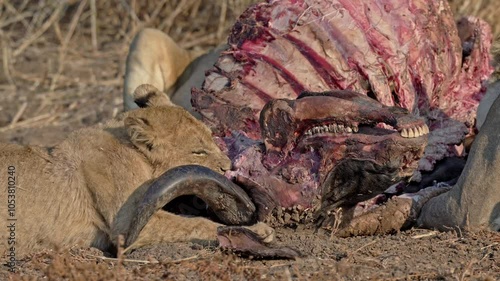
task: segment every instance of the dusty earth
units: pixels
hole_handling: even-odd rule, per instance
[[[276,230],[279,244],[290,245],[301,251],[304,256],[296,260],[255,260],[239,257],[235,254],[222,252],[214,246],[206,246],[190,243],[169,244],[141,249],[120,259],[111,259],[99,250],[75,248],[62,253],[48,252],[36,253],[20,261],[17,275],[10,275],[11,280],[27,280],[45,277],[49,280],[245,280],[443,280],[500,280],[500,236],[491,232],[441,233],[428,230],[415,229],[390,236],[358,237],[342,239],[316,233],[312,230],[289,226]],[[0,273],[0,280],[6,274]]]
[[[167,32],[184,47],[208,49],[223,41],[231,23],[251,0],[107,1],[26,1],[0,1],[0,39],[2,52],[0,78],[0,141],[48,146],[52,146],[64,139],[73,130],[101,122],[113,117],[122,110],[122,90],[124,63],[129,43],[137,30],[145,26],[155,26]],[[277,244],[293,247],[304,255],[296,260],[257,260],[222,251],[215,246],[190,243],[167,244],[143,249],[115,258],[96,249],[73,248],[69,250],[37,252],[18,261],[15,274],[9,274],[5,265],[0,265],[0,280],[62,280],[252,280],[256,279],[289,280],[500,280],[500,234],[475,230],[443,233],[422,229],[413,229],[391,235],[366,237],[340,238],[292,222],[277,229]],[[484,6],[475,13],[485,11]]]

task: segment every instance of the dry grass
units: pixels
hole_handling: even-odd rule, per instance
[[[9,54],[14,58],[24,53],[27,48],[40,43],[54,43],[63,53],[72,39],[83,40],[88,44],[86,49],[97,51],[104,45],[111,42],[128,44],[137,30],[146,27],[155,27],[167,33],[177,41],[182,46],[188,48],[196,46],[203,48],[211,47],[225,40],[226,31],[242,11],[256,0],[218,0],[214,1],[192,0],[179,0],[175,1],[165,0],[150,1],[122,0],[100,1],[91,0],[71,1],[47,1],[26,0],[22,1],[0,1],[0,7],[3,12],[0,16],[0,26],[2,30],[2,38],[6,43],[4,48],[13,50]]]
[[[167,33],[185,48],[209,49],[225,41],[228,29],[243,10],[255,0],[217,0],[213,1],[195,0],[161,0],[153,1],[119,0],[103,1],[89,0],[73,1],[55,0],[51,1],[37,0],[2,0],[0,4],[0,44],[1,55],[0,88],[0,141],[31,142],[51,145],[62,139],[48,137],[48,142],[40,143],[26,132],[17,133],[28,128],[51,127],[53,135],[62,136],[68,130],[89,125],[114,116],[122,109],[121,94],[125,59],[129,44],[137,31],[145,27],[155,27]]]
[[[500,7],[497,0],[449,0],[449,2],[453,12],[457,15],[460,16],[472,15],[481,18],[486,21],[491,25],[493,34],[500,35],[500,21],[498,17],[500,13]]]
[[[98,122],[102,119],[115,116],[121,109],[121,89],[125,58],[130,41],[138,30],[144,27],[156,27],[166,32],[184,47],[206,50],[224,41],[228,30],[238,15],[249,5],[258,0],[158,0],[154,1],[120,0],[101,1],[91,0],[0,0],[0,59],[0,133],[15,132],[27,128],[37,128],[41,126],[52,126],[64,131],[63,124],[75,128]],[[484,18],[490,23],[495,34],[500,34],[500,5],[495,5],[496,0],[450,0],[453,10],[458,14],[471,14]],[[32,138],[23,133],[22,136],[0,137],[0,141],[30,142]]]
[[[224,41],[228,30],[238,15],[249,5],[258,0],[160,0],[154,1],[120,0],[101,1],[91,0],[72,1],[68,0],[2,0],[0,4],[0,47],[1,51],[0,92],[0,133],[15,133],[9,137],[0,137],[0,141],[30,142],[34,139],[25,132],[15,136],[20,130],[50,126],[55,127],[55,135],[62,136],[67,129],[64,125],[73,129],[95,123],[114,116],[122,109],[121,90],[125,56],[130,42],[137,31],[144,27],[156,27],[167,33],[184,47],[206,50]],[[500,21],[496,15],[500,13],[500,6],[493,0],[450,0],[452,7],[457,14],[472,14],[483,18],[490,22],[496,35],[500,33]],[[48,145],[56,142],[61,138],[49,139]]]

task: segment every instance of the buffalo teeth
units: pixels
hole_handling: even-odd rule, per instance
[[[415,130],[411,128],[409,129],[408,130],[409,138],[412,138],[416,137],[415,132]],[[417,136],[419,136],[418,134]]]
[[[421,127],[423,127],[424,134],[428,134],[429,133],[429,129],[427,125],[425,124]]]
[[[420,136],[425,134],[424,131],[423,127],[417,127],[418,131],[418,133]]]
[[[316,126],[308,130],[303,133],[307,136],[311,136],[315,134],[324,133],[351,133],[360,131],[356,125],[349,126],[341,124],[332,123],[334,124]]]
[[[429,129],[427,125],[425,124],[422,126],[411,128],[405,128],[401,130],[400,135],[405,138],[412,138],[419,137],[421,136],[429,133]]]
[[[407,138],[409,137],[409,134],[407,129],[403,129],[401,132],[401,136]]]

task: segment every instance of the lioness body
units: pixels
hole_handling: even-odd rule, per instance
[[[184,108],[195,116],[198,116],[191,104],[191,87],[200,87],[204,79],[204,72],[212,66],[218,58],[225,46],[221,46],[203,55],[199,52],[185,50],[179,46],[166,34],[158,30],[147,28],[138,33],[135,37],[131,45],[127,59],[124,86],[124,106],[126,110],[137,108],[133,98],[133,91],[141,84],[151,84],[167,95],[171,102]]]
[[[171,94],[171,89],[174,85],[185,69],[198,55],[197,53],[188,51],[180,47],[168,36],[159,30],[151,29],[144,29],[136,35],[130,46],[130,51],[127,57],[126,70],[124,86],[124,104],[126,109],[133,109],[138,107],[134,102],[133,93],[138,86],[142,84],[149,84],[154,86],[164,93]]]

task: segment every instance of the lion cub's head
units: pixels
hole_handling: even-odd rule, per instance
[[[190,114],[186,110],[171,103],[167,96],[151,85],[144,84],[138,87],[134,93],[135,101],[142,108],[130,111],[124,121],[129,133],[132,143],[147,156],[158,169],[166,170],[176,166],[188,164],[198,164],[208,167],[217,172],[221,172],[230,168],[231,161],[219,148],[212,139],[212,133],[209,128]]]

